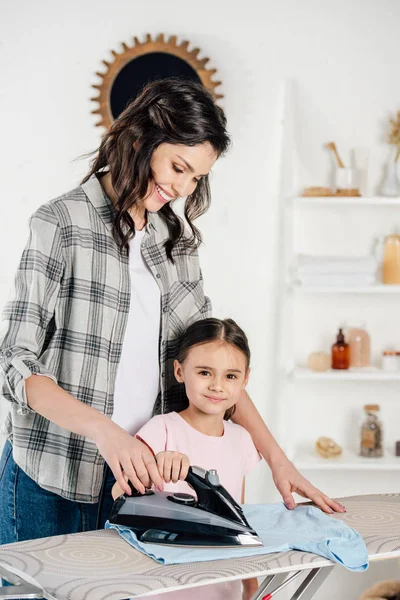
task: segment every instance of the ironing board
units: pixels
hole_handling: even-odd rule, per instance
[[[0,598],[45,598],[49,600],[118,600],[126,598],[151,597],[152,593],[159,593],[201,585],[251,577],[265,578],[257,591],[251,600],[275,597],[276,586],[286,585],[288,576],[303,580],[290,600],[309,600],[334,568],[344,568],[314,554],[297,551],[270,554],[253,557],[165,566],[159,564],[132,548],[113,530],[101,530],[92,532],[44,538],[0,546],[0,575],[18,586],[0,588]],[[355,496],[339,499],[347,508],[347,513],[334,515],[359,531],[366,543],[370,561],[400,557],[400,494]]]

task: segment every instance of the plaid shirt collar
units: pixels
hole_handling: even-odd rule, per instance
[[[105,192],[99,180],[96,176],[93,176],[81,186],[93,206],[105,224],[108,230],[112,232],[116,214],[116,210],[112,202]],[[147,223],[146,228],[152,228],[157,232],[157,225],[156,227],[157,218],[156,213],[147,212]]]

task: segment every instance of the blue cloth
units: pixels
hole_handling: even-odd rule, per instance
[[[357,532],[338,519],[330,517],[314,506],[298,506],[293,510],[288,510],[283,503],[267,505],[243,505],[243,510],[248,521],[263,542],[264,547],[247,548],[241,547],[225,549],[221,548],[200,548],[180,547],[143,543],[139,541],[133,531],[124,526],[106,523],[106,528],[116,529],[122,538],[137,549],[162,564],[175,564],[252,556],[291,550],[299,550],[314,553],[342,565],[352,571],[364,571],[368,566],[368,553],[363,539]]]

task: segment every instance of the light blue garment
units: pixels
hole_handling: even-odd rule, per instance
[[[200,548],[180,547],[143,543],[138,541],[133,531],[124,526],[106,523],[106,528],[115,528],[124,540],[145,554],[162,564],[175,564],[252,556],[291,550],[299,550],[314,553],[340,564],[352,571],[364,571],[368,566],[368,553],[363,539],[358,533],[339,519],[330,517],[314,506],[299,506],[292,510],[288,510],[283,503],[265,505],[243,505],[243,510],[248,521],[263,542],[264,547],[248,548],[240,547],[227,549],[219,548]]]

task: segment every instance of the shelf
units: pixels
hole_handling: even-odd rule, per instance
[[[384,197],[380,196],[364,197],[359,197],[355,196],[351,197],[337,196],[313,197],[307,197],[299,196],[301,197],[288,198],[286,201],[294,206],[292,207],[305,205],[320,206],[352,206],[356,207],[377,206],[400,206],[400,197]]]
[[[361,286],[329,286],[325,285],[315,286],[307,286],[297,283],[293,283],[292,286],[293,290],[297,293],[314,294],[383,294],[385,295],[400,294],[400,285],[376,284]]]
[[[400,372],[386,372],[380,369],[371,367],[366,369],[332,370],[334,369],[323,372],[314,372],[304,367],[296,367],[293,371],[289,373],[289,376],[295,380],[324,381],[400,381]]]
[[[296,455],[293,462],[300,471],[305,470],[373,470],[379,471],[400,470],[400,458],[388,453],[384,456],[380,458],[364,458],[351,451],[345,450],[340,457],[329,459],[324,459],[313,453],[304,453]]]

